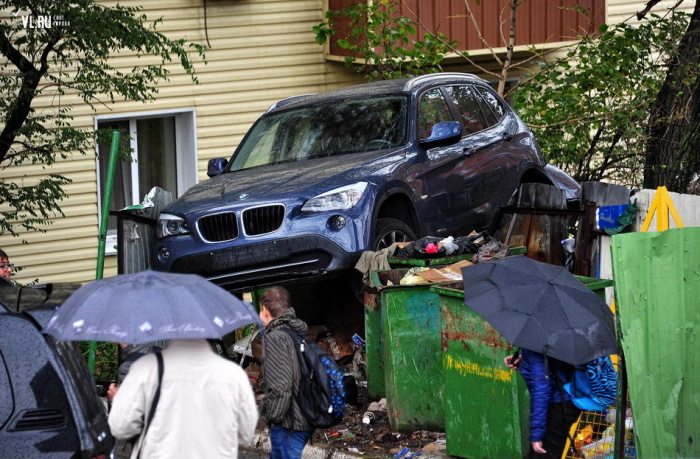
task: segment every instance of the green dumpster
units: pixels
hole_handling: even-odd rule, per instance
[[[452,455],[473,458],[519,458],[527,455],[529,445],[526,426],[528,422],[529,402],[526,386],[517,373],[504,365],[503,359],[514,351],[508,342],[483,319],[464,304],[464,293],[461,283],[431,286],[430,291],[437,294],[440,314],[441,359],[444,378],[444,409],[447,452]]]
[[[367,375],[367,394],[370,400],[378,400],[386,396],[384,380],[384,367],[382,355],[383,350],[381,336],[381,302],[379,293],[368,293],[366,292],[364,296],[364,307],[365,347],[366,377]]]
[[[441,319],[442,363],[444,375],[444,409],[447,452],[454,456],[474,458],[526,457],[528,453],[529,395],[522,379],[516,372],[507,368],[502,360],[513,352],[512,346],[479,315],[464,304],[463,283],[432,285],[430,291],[439,295],[438,299]],[[575,276],[589,288],[605,299],[605,288],[613,285],[612,280]]]
[[[440,285],[436,283],[408,285],[399,285],[400,279],[407,273],[408,269],[372,272],[372,282],[378,290],[379,306],[367,307],[369,301],[365,301],[365,330],[368,388],[370,396],[385,396],[387,400],[389,421],[393,431],[440,430],[444,429],[442,368],[440,361],[441,348],[439,330],[438,294],[430,292],[431,285]],[[390,280],[392,285],[387,285]]]
[[[596,293],[605,301],[606,299],[605,289],[608,287],[612,287],[614,284],[612,280],[590,277],[580,276],[576,275],[576,278],[586,285],[588,288]]]

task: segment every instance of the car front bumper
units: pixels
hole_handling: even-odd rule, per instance
[[[172,272],[187,273],[196,273],[206,278],[230,291],[245,291],[279,282],[295,280],[323,275],[335,271],[340,271],[352,268],[359,258],[360,253],[350,253],[345,251],[332,241],[320,235],[305,235],[294,237],[278,239],[252,244],[218,249],[180,257],[172,261],[168,267],[162,266],[158,269],[167,269]]]

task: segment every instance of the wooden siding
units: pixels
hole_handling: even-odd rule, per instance
[[[207,2],[207,28],[211,48],[207,50],[207,66],[196,60],[196,66],[201,84],[195,86],[177,65],[168,65],[172,73],[169,81],[159,84],[157,101],[146,104],[121,102],[105,107],[99,106],[95,114],[75,96],[64,97],[61,102],[73,105],[74,126],[92,130],[95,115],[112,115],[178,109],[195,109],[197,151],[192,152],[198,160],[198,180],[206,180],[206,162],[211,158],[230,155],[251,124],[275,101],[284,97],[326,90],[362,81],[359,77],[339,63],[326,60],[311,31],[311,27],[321,22],[325,0],[231,0]],[[21,269],[13,278],[22,283],[85,282],[95,278],[98,237],[98,195],[95,156],[74,154],[66,160],[60,160],[51,167],[33,166],[11,167],[0,171],[0,180],[20,182],[36,180],[49,173],[62,173],[74,181],[66,187],[69,197],[61,204],[66,217],[57,216],[45,233],[24,233],[21,239],[0,235],[0,246]],[[150,19],[165,18],[158,30],[173,38],[185,37],[189,40],[205,44],[203,0],[126,0],[119,3],[129,6],[141,5]],[[617,20],[631,16],[644,3],[640,1],[608,0],[608,16]],[[124,70],[147,61],[124,53],[112,61]],[[116,274],[116,256],[107,256],[104,276]],[[37,101],[37,107],[48,107],[55,102],[49,96]],[[654,11],[661,11],[676,1],[663,1]],[[683,8],[692,10],[694,3],[686,0]],[[448,68],[457,71],[469,70],[462,65]],[[436,5],[442,7],[448,0],[435,0]],[[449,0],[454,7],[463,0]]]
[[[516,47],[534,44],[539,47],[574,40],[577,35],[593,30],[605,22],[605,0],[530,0],[523,3],[518,9],[516,15]],[[438,31],[459,43],[459,49],[468,51],[472,54],[478,54],[486,48],[467,13],[464,0],[403,0],[398,14],[415,20],[429,31]],[[506,49],[509,31],[510,0],[490,0],[478,2],[471,0],[469,5],[483,37],[490,47],[496,49]],[[340,11],[358,0],[328,0],[328,8],[333,11]],[[349,55],[348,51],[341,48],[333,40],[328,49],[329,55],[340,57]],[[347,21],[341,21],[338,28],[340,34],[336,38],[347,34]],[[587,16],[569,8],[578,5],[588,10]],[[420,27],[416,37],[422,39],[426,32]]]

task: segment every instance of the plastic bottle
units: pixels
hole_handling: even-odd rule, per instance
[[[375,417],[374,413],[368,411],[364,413],[363,418],[362,420],[363,424],[369,425],[370,424],[374,421]]]

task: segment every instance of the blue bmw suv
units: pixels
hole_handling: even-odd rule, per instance
[[[505,205],[523,182],[554,184],[566,190],[568,197],[576,197],[578,184],[560,171],[545,164],[534,135],[487,82],[473,75],[459,73],[440,73],[410,78],[367,83],[317,94],[288,98],[274,104],[250,129],[230,159],[220,158],[209,160],[209,180],[194,186],[163,210],[157,223],[156,269],[199,274],[234,292],[280,282],[342,272],[352,268],[363,251],[380,249],[398,241],[409,241],[424,236],[463,236],[486,228],[500,206]]]

